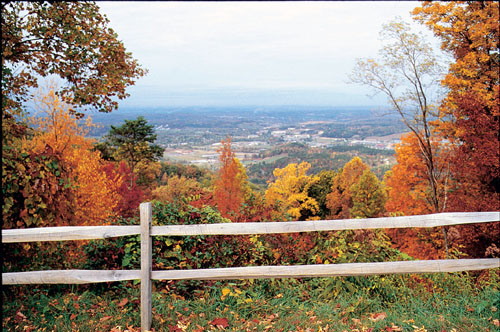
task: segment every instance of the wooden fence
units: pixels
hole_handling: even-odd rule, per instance
[[[374,263],[321,264],[313,265],[240,267],[186,270],[174,270],[152,271],[152,236],[224,235],[268,234],[361,229],[431,227],[500,221],[500,212],[448,213],[414,216],[365,219],[329,220],[286,222],[231,223],[188,225],[152,226],[152,208],[149,202],[140,204],[140,226],[79,226],[2,230],[2,243],[98,239],[141,234],[141,270],[61,270],[2,273],[2,285],[25,284],[76,284],[120,281],[141,279],[141,331],[150,330],[152,319],[152,280],[202,280],[321,277],[344,276],[361,276],[383,274],[423,273],[452,272],[489,269],[500,267],[500,259],[496,258],[384,262]]]

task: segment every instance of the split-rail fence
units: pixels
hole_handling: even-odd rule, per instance
[[[363,263],[327,264],[284,266],[264,266],[179,270],[152,271],[152,236],[234,235],[265,234],[388,228],[423,228],[475,223],[494,222],[500,221],[500,212],[445,213],[425,215],[362,219],[301,221],[287,222],[263,222],[152,226],[152,207],[150,202],[140,204],[140,225],[124,226],[76,226],[2,230],[2,243],[102,239],[140,234],[141,244],[141,270],[57,270],[2,273],[2,285],[27,284],[78,284],[134,280],[140,279],[141,285],[141,331],[150,331],[152,320],[152,280],[212,280],[235,279],[286,278],[349,276],[360,276],[386,274],[456,272],[461,271],[490,269],[500,267],[500,258],[468,259],[457,259]]]

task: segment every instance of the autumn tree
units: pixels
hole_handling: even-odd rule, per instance
[[[407,23],[400,21],[393,21],[382,28],[381,35],[386,44],[379,52],[380,60],[369,59],[363,60],[359,59],[350,77],[351,82],[369,86],[376,92],[381,92],[387,96],[388,100],[394,111],[398,113],[406,126],[416,137],[419,149],[425,163],[425,178],[430,189],[426,192],[432,208],[432,212],[442,212],[444,207],[444,201],[440,200],[438,189],[437,165],[436,164],[437,154],[434,148],[434,142],[438,141],[432,123],[438,116],[437,104],[439,103],[439,96],[435,92],[439,87],[442,69],[436,56],[430,45],[421,34],[412,33]],[[445,227],[442,230],[445,241],[446,252],[448,252],[448,243]]]
[[[442,42],[441,47],[452,54],[455,60],[449,67],[448,73],[442,82],[449,91],[440,108],[439,130],[454,146],[452,161],[452,176],[455,181],[449,199],[449,211],[482,211],[500,210],[500,144],[499,136],[500,114],[499,81],[500,65],[499,44],[500,40],[499,15],[499,3],[495,1],[472,1],[436,2],[425,1],[413,11],[416,20],[427,25]],[[489,223],[481,225],[466,225],[454,227],[457,240],[469,254],[480,257],[499,250],[500,223]]]
[[[120,126],[112,126],[109,132],[105,137],[104,144],[110,147],[112,156],[117,160],[126,160],[130,168],[134,171],[140,162],[146,163],[158,160],[163,154],[164,149],[155,143],[157,136],[152,125],[148,125],[146,120],[143,116],[139,116],[136,120],[125,120],[124,124]]]
[[[410,132],[401,137],[401,142],[395,147],[397,163],[386,173],[384,180],[388,196],[386,207],[387,211],[394,215],[418,215],[433,213],[432,205],[428,193],[429,188],[425,176],[426,171],[425,162],[421,156],[416,137]],[[444,258],[439,252],[445,247],[443,235],[433,229],[392,229],[387,231],[398,248],[415,257],[422,259]],[[452,162],[452,145],[434,141],[434,148],[436,152],[436,178],[440,180],[437,184],[437,191],[444,209],[448,210],[455,185],[450,174],[455,166]],[[449,245],[451,249],[458,248],[457,236],[452,234]],[[447,232],[453,232],[453,228],[449,228]]]
[[[442,108],[443,112],[454,115],[454,119],[460,119],[460,109],[458,102],[464,94],[471,92],[477,95],[478,100],[484,108],[485,114],[492,116],[498,116],[499,112],[499,54],[498,55],[500,32],[499,23],[499,3],[494,1],[457,1],[444,3],[439,2],[423,1],[422,6],[414,9],[413,14],[416,20],[428,26],[442,41],[441,47],[453,55],[455,62],[450,64],[449,71],[443,82],[450,89]]]
[[[144,197],[144,191],[136,184],[136,176],[128,166],[124,160],[120,162],[103,162],[102,170],[104,171],[109,179],[122,178],[121,184],[117,188],[118,201],[116,206],[114,209],[117,215],[127,218],[137,215],[139,211],[139,206]]]
[[[2,39],[1,43],[2,63],[2,96],[8,101],[5,106],[10,109],[20,106],[22,102],[31,99],[30,91],[38,86],[38,79],[52,75],[56,75],[65,81],[65,86],[58,91],[61,96],[70,98],[72,106],[89,105],[107,113],[119,106],[114,98],[122,99],[128,96],[125,89],[146,73],[118,39],[117,34],[108,26],[109,20],[99,12],[99,7],[93,2],[52,2],[44,1],[38,2],[8,1],[1,4],[2,28]]]
[[[103,170],[102,160],[98,151],[93,150],[93,141],[85,137],[88,130],[85,126],[79,125],[76,116],[70,112],[71,107],[57,96],[53,88],[46,94],[42,94],[34,100],[39,109],[39,113],[31,118],[32,125],[37,129],[32,139],[23,138],[23,146],[34,153],[41,153],[49,146],[56,153],[60,155],[62,163],[66,169],[70,170],[70,177],[73,182],[72,190],[73,198],[71,202],[72,211],[62,223],[76,225],[93,224],[101,224],[112,214],[118,200],[117,191],[123,179],[117,174],[113,178],[108,178]],[[87,125],[90,125],[90,119],[87,119]]]
[[[296,220],[315,219],[319,209],[318,202],[308,194],[309,188],[316,179],[306,174],[311,165],[305,161],[299,164],[293,163],[288,165],[282,169],[276,168],[273,173],[276,179],[273,183],[270,183],[265,195],[266,202],[268,206],[272,207],[276,214],[275,218],[283,220],[287,215]]]
[[[236,157],[231,147],[231,138],[229,137],[226,139],[221,141],[222,145],[218,150],[220,166],[215,183],[214,196],[214,201],[222,216],[229,218],[235,218],[239,215],[241,207],[245,200],[245,197],[249,190],[249,186],[245,169]]]
[[[323,170],[315,176],[316,180],[311,182],[310,186],[308,188],[308,194],[311,198],[315,199],[318,203],[319,210],[317,215],[322,219],[326,219],[329,214],[329,210],[327,206],[327,195],[331,193],[332,189],[332,185],[333,179],[336,175],[336,172],[332,170]]]
[[[356,183],[352,185],[350,189],[352,197],[353,206],[349,211],[351,218],[374,218],[383,216],[385,209],[385,203],[387,199],[386,193],[382,185],[375,175],[371,170],[365,170],[363,174]]]
[[[440,108],[440,115],[439,129],[448,140],[455,144],[455,148],[453,176],[457,185],[450,198],[450,209],[462,211],[500,210],[500,164],[499,121],[500,117],[499,106],[499,74],[500,70],[499,49],[500,35],[499,24],[499,3],[495,1],[457,1],[444,3],[426,1],[412,11],[416,20],[427,25],[442,42],[442,49],[451,53],[455,60],[449,67],[448,73],[442,82],[449,91]]]
[[[366,171],[369,170],[369,166],[364,163],[359,157],[355,157],[343,167],[332,180],[332,189],[325,199],[327,199],[326,204],[330,212],[329,217],[335,219],[346,219],[351,218],[350,212],[353,206],[351,186],[355,185]]]
[[[96,4],[91,2],[24,2],[8,1],[1,3],[2,29],[1,51],[2,56],[2,133],[7,137],[8,151],[4,160],[9,166],[4,170],[13,176],[2,177],[2,187],[6,189],[5,194],[9,194],[9,188],[15,188],[26,193],[24,197],[33,198],[27,202],[38,206],[25,209],[28,215],[20,219],[36,224],[40,221],[59,224],[61,220],[72,214],[70,207],[60,205],[66,202],[73,202],[71,195],[75,193],[72,189],[77,184],[71,181],[76,171],[68,166],[66,157],[54,145],[44,143],[40,133],[36,134],[35,142],[19,144],[31,130],[22,118],[26,115],[25,102],[32,100],[40,79],[55,75],[65,82],[64,87],[57,90],[57,94],[65,101],[72,101],[66,104],[68,112],[74,112],[77,107],[86,105],[108,112],[116,108],[118,104],[115,98],[122,99],[127,96],[125,89],[146,73],[125,49],[123,44],[109,27],[107,18],[100,13]],[[20,173],[24,166],[26,172],[15,175],[7,168],[12,167]],[[21,202],[18,206],[23,212],[27,204]],[[85,205],[84,196],[80,196],[81,202]],[[31,143],[36,144],[36,150],[32,149]],[[50,198],[58,204],[49,203]],[[34,218],[31,222],[24,218]],[[96,166],[97,160],[93,159]],[[79,169],[83,170],[82,164]]]
[[[429,43],[426,42],[423,36],[411,32],[408,24],[400,21],[393,21],[382,28],[381,35],[386,44],[379,52],[381,60],[368,59],[364,60],[358,59],[357,64],[350,77],[351,82],[369,86],[376,92],[381,92],[386,95],[391,106],[400,116],[402,120],[417,139],[421,152],[426,164],[426,176],[430,189],[429,194],[434,212],[442,211],[442,204],[439,200],[437,192],[437,180],[435,174],[435,153],[431,142],[434,138],[431,122],[436,115],[436,104],[439,100],[433,94],[432,90],[436,88],[436,82],[439,82],[441,67]]]
[[[421,152],[417,137],[412,133],[408,133],[401,136],[401,143],[397,144],[395,149],[397,162],[389,172],[385,175],[385,179],[388,195],[388,200],[386,206],[388,212],[407,215],[415,215],[426,214],[435,212],[432,203],[430,199],[428,182],[426,176],[427,170],[425,160]],[[449,146],[441,142],[431,142],[433,145],[433,150],[437,152],[435,157],[437,162],[435,172],[437,181],[436,186],[436,190],[439,200],[443,202],[443,208],[446,209],[447,200],[447,196],[451,186],[451,180],[449,175],[451,167],[450,165]]]

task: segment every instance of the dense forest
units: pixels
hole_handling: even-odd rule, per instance
[[[353,146],[341,145],[325,148],[311,148],[305,144],[297,143],[291,143],[272,147],[269,151],[261,152],[258,156],[263,159],[258,162],[248,165],[247,170],[250,182],[260,185],[267,185],[267,183],[274,180],[274,169],[286,167],[288,164],[306,162],[311,166],[309,172],[316,174],[324,170],[339,170],[354,157],[358,156],[362,156],[367,164],[371,166],[372,170],[376,174],[378,178],[382,179],[389,165],[385,165],[384,160],[393,156],[394,152],[390,150],[380,150],[362,146]]]
[[[154,128],[142,115],[111,126],[100,141],[88,137],[95,126],[87,112],[91,108],[104,112],[119,112],[117,99],[127,98],[126,89],[147,72],[124,47],[94,2],[2,2],[2,229],[91,225],[137,225],[139,203],[152,200],[154,225],[240,222],[301,221],[385,217],[449,212],[500,211],[498,1],[439,2],[416,3],[413,18],[431,29],[453,60],[443,75],[432,47],[405,22],[393,21],[382,28],[385,44],[378,59],[359,59],[350,78],[351,82],[368,86],[386,95],[395,114],[402,119],[408,131],[395,149],[396,164],[390,169],[372,169],[371,149],[365,148],[361,158],[346,147],[318,152],[298,143],[282,146],[271,154],[281,156],[270,163],[246,168],[234,154],[231,136],[220,141],[218,172],[164,161]],[[231,328],[237,331],[343,331],[426,331],[424,324],[432,331],[494,330],[498,325],[498,275],[498,269],[469,274],[388,276],[223,282],[181,282],[163,281],[155,283],[156,307],[153,324],[157,331],[199,331]],[[428,229],[398,229],[247,236],[179,237],[159,237],[154,243],[154,270],[266,265],[318,264],[423,259],[500,257],[500,222]],[[138,286],[133,281],[106,285],[3,287],[3,329],[15,331],[72,330],[134,331],[139,324],[133,308],[138,302]],[[138,269],[140,262],[140,242],[136,236],[105,240],[3,244],[3,272],[55,269]],[[430,91],[436,83],[447,91],[444,99],[432,100]],[[65,80],[65,85],[45,78],[53,74]],[[334,328],[332,314],[339,325]]]

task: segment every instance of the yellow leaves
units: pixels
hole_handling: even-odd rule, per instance
[[[231,290],[227,288],[223,288],[221,292],[222,292],[221,300],[225,299],[227,295],[231,293]]]
[[[117,189],[122,183],[122,177],[108,178],[102,168],[100,153],[93,150],[93,141],[85,137],[92,120],[87,119],[86,126],[80,126],[75,116],[70,113],[71,106],[62,101],[55,93],[53,84],[47,94],[40,90],[35,98],[39,113],[30,118],[31,123],[36,125],[39,129],[31,141],[24,139],[23,144],[26,148],[38,153],[44,150],[46,146],[50,146],[56,153],[61,155],[64,168],[70,169],[70,177],[77,180],[72,190],[74,201],[69,205],[73,207],[72,219],[65,222],[79,225],[90,224],[100,224],[110,216],[118,201]]]
[[[238,303],[250,303],[254,301],[250,298],[246,298],[246,291],[241,290],[236,287],[228,288],[226,287],[221,290],[222,295],[220,297],[221,301],[227,298],[228,296],[236,298]]]
[[[315,179],[305,174],[311,166],[308,162],[303,162],[299,164],[293,163],[288,165],[282,169],[276,168],[273,173],[277,179],[275,182],[270,184],[265,194],[266,203],[270,206],[275,208],[281,214],[288,214],[295,219],[301,219],[303,211],[313,215],[319,212],[319,206],[316,200],[308,196],[307,189],[311,182]]]

